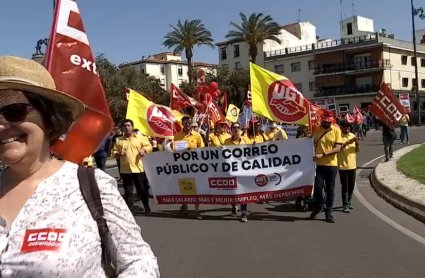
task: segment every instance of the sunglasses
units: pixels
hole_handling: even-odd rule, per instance
[[[238,126],[234,126],[234,127],[231,128],[233,129],[240,129],[242,127]]]
[[[20,122],[25,120],[28,114],[28,109],[31,105],[28,103],[15,103],[13,104],[7,105],[1,108],[0,109],[0,115],[2,115],[6,121],[13,123],[16,122]]]

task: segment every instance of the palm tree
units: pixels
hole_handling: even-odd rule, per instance
[[[232,30],[227,33],[226,38],[230,39],[229,43],[245,42],[249,48],[249,54],[251,57],[251,62],[255,64],[258,53],[257,45],[260,43],[264,43],[265,40],[272,40],[280,44],[281,40],[279,39],[278,35],[280,35],[281,28],[279,24],[273,21],[273,19],[270,15],[265,16],[261,13],[252,13],[247,19],[246,15],[241,12],[240,15],[242,22],[241,26],[231,21],[230,25],[237,29],[236,30]]]
[[[186,20],[183,24],[179,19],[176,26],[169,25],[174,30],[167,33],[164,39],[163,45],[169,48],[174,48],[173,53],[180,53],[185,51],[185,55],[187,60],[189,72],[189,84],[192,84],[193,70],[193,66],[192,61],[194,48],[195,46],[206,45],[214,48],[212,36],[211,32],[206,29],[204,24],[199,20],[192,20],[190,21]]]

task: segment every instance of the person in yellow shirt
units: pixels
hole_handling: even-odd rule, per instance
[[[300,125],[297,131],[297,137],[295,138],[302,138],[309,137],[309,130],[308,125],[304,124],[302,125]]]
[[[409,123],[410,119],[408,114],[406,114],[402,116],[399,126],[400,124],[400,136],[401,144],[403,144],[405,140],[408,145],[409,143]]]
[[[335,179],[337,174],[338,166],[337,153],[340,151],[342,142],[341,129],[333,125],[334,120],[333,111],[325,110],[321,118],[321,127],[313,134],[315,149],[315,154],[313,158],[316,163],[316,173],[314,187],[315,207],[309,218],[315,219],[322,210],[323,190],[323,186],[325,183],[326,193],[326,221],[330,223],[335,223],[334,219],[332,215],[332,211],[334,200]]]
[[[223,145],[228,146],[242,145],[251,144],[251,140],[245,136],[241,136],[241,125],[237,122],[236,122],[231,125],[231,131],[232,135],[228,138],[225,140]],[[246,222],[248,221],[247,216],[247,204],[241,204],[241,222]],[[234,217],[238,216],[237,215],[237,207],[234,205],[232,205],[232,210],[231,215]]]
[[[211,134],[210,133],[209,141],[209,145],[210,147],[217,146],[222,146],[225,140],[231,137],[228,133],[227,131],[229,127],[229,125],[224,121],[218,121],[215,125],[215,132]]]
[[[262,127],[261,122],[260,122],[256,119],[252,119],[249,124],[248,133],[247,131],[248,137],[251,141],[252,144],[258,143],[262,143],[270,140],[268,138],[267,136],[261,128]]]
[[[338,165],[339,173],[341,184],[341,190],[343,206],[343,213],[350,213],[350,209],[354,208],[351,202],[354,189],[356,181],[356,153],[360,151],[359,142],[358,138],[354,134],[350,132],[351,127],[349,123],[345,120],[340,122],[340,125],[342,133],[342,142],[341,151],[337,154],[338,160]]]
[[[275,122],[271,122],[270,124],[270,128],[266,135],[268,136],[269,141],[273,141],[288,140],[287,134],[286,133],[284,129],[279,128]]]
[[[193,130],[192,129],[192,119],[188,116],[184,116],[181,121],[183,126],[183,130],[178,134],[174,136],[173,147],[175,151],[175,143],[179,141],[186,141],[189,149],[201,148],[205,146],[201,135]],[[195,204],[195,218],[201,220],[202,216],[199,210],[199,204]],[[180,211],[181,215],[186,215],[188,212],[188,208],[187,204],[182,204]]]
[[[124,190],[125,193],[124,198],[129,208],[133,209],[134,205],[133,184],[136,189],[137,193],[143,204],[146,215],[151,215],[151,210],[149,204],[149,186],[146,174],[145,174],[141,158],[147,153],[152,152],[152,146],[147,137],[140,134],[136,134],[133,129],[134,125],[132,120],[126,119],[123,124],[125,131],[123,136],[117,138],[112,151],[116,158],[119,159],[120,167],[120,173],[122,177]]]

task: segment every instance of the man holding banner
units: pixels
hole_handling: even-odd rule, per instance
[[[338,169],[338,164],[337,153],[341,151],[342,139],[341,130],[333,125],[334,117],[332,111],[325,110],[322,116],[322,122],[320,127],[313,135],[314,138],[315,152],[314,160],[316,161],[316,174],[314,186],[315,207],[310,216],[311,219],[315,219],[322,210],[323,190],[323,184],[325,185],[326,195],[326,207],[325,211],[326,215],[326,221],[330,223],[334,223],[334,219],[332,215],[332,211],[334,200],[335,181]]]

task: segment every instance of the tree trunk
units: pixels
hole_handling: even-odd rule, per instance
[[[187,82],[191,85],[193,85],[193,65],[192,63],[193,53],[192,49],[186,48],[185,51],[187,61],[188,65],[188,78],[189,82]]]
[[[253,45],[249,46],[249,54],[251,57],[251,62],[254,64],[256,64],[256,58],[258,54],[258,52],[257,45],[251,46]]]

